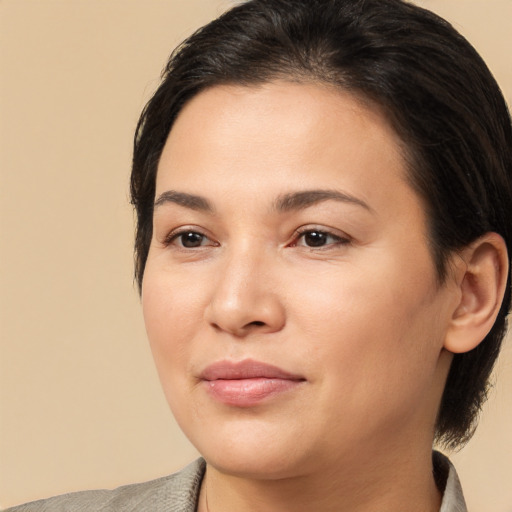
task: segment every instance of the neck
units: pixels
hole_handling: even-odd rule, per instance
[[[430,449],[420,457],[401,457],[398,453],[384,462],[377,452],[364,461],[360,456],[356,461],[344,462],[320,473],[316,472],[306,473],[295,477],[271,479],[248,478],[230,475],[208,465],[201,492],[199,512],[224,512],[228,510],[237,510],[237,512],[304,512],[314,510],[325,512],[373,512],[377,511],[410,512],[412,503],[418,512],[438,512],[441,504],[441,494],[436,488],[433,476],[431,451]]]

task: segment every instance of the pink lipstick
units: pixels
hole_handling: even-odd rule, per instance
[[[249,359],[240,362],[220,361],[209,366],[200,374],[200,378],[204,384],[209,394],[215,399],[227,405],[242,407],[252,407],[271,397],[294,389],[305,381],[304,377],[287,372],[275,366]]]

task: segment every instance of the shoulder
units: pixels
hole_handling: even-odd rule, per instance
[[[105,490],[85,491],[67,494],[43,500],[36,501],[8,509],[3,512],[127,512],[132,511],[142,512],[146,511],[156,512],[160,511],[171,512],[191,512],[195,510],[201,482],[205,471],[205,463],[203,459],[199,459],[177,473],[147,482],[129,485],[112,490]]]

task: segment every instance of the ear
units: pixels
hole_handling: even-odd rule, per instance
[[[457,265],[457,280],[460,296],[460,300],[452,316],[449,328],[445,339],[444,348],[453,353],[461,353],[470,351],[480,343],[490,331],[498,315],[506,288],[509,262],[506,245],[502,237],[495,233],[487,233],[468,246],[459,253],[461,260]]]

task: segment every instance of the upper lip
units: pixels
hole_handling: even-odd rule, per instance
[[[306,379],[299,375],[290,373],[276,366],[251,359],[247,359],[242,361],[236,362],[225,360],[216,362],[206,367],[200,374],[200,379],[208,381],[221,380],[235,380],[257,378],[294,380],[300,381]]]

